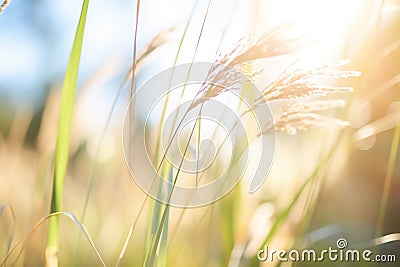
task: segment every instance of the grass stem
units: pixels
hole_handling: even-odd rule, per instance
[[[383,190],[379,208],[376,229],[376,236],[378,237],[382,235],[386,210],[388,203],[389,195],[392,182],[395,165],[396,157],[397,157],[400,135],[400,126],[397,126],[395,129],[392,141],[392,143],[385,177]]]

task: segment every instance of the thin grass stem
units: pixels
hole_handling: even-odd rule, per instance
[[[383,232],[384,221],[387,207],[388,203],[389,195],[392,182],[396,159],[398,151],[400,136],[400,126],[397,126],[395,129],[392,141],[392,143],[385,177],[383,190],[380,203],[378,214],[376,229],[376,237],[381,236]]]

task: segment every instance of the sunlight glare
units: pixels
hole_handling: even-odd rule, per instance
[[[301,1],[295,0],[286,0],[276,1],[272,0],[264,2],[264,7],[267,13],[267,24],[272,24],[276,25],[283,24],[293,25],[294,29],[297,34],[303,35],[308,39],[315,43],[309,51],[305,51],[307,58],[313,63],[320,62],[330,56],[339,56],[345,46],[345,41],[348,31],[359,11],[361,7],[362,0],[305,0]]]

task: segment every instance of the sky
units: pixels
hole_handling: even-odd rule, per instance
[[[214,61],[223,32],[225,32],[222,49],[229,50],[237,40],[250,34],[253,39],[262,34],[264,29],[284,23],[296,24],[300,29],[320,43],[305,53],[309,61],[321,61],[321,55],[329,55],[342,44],[346,31],[346,27],[359,8],[361,1],[328,0],[323,3],[317,0],[306,0],[302,1],[284,0],[247,1],[231,0],[210,1],[207,17],[195,58],[194,52],[209,1],[205,0],[153,0],[141,2],[138,36],[138,54],[156,34],[174,26],[177,30],[169,38],[169,42],[156,51],[138,75],[138,86],[157,73],[172,66],[178,47],[179,39],[195,5],[195,9],[177,63],[186,63],[194,61]],[[22,0],[12,1],[0,18],[0,103],[7,103],[17,109],[33,109],[41,106],[49,89],[60,89],[66,68],[82,4],[81,0]],[[109,1],[103,0],[90,0],[81,60],[78,89],[90,81],[92,76],[108,68],[105,72],[112,77],[105,82],[94,84],[94,88],[80,101],[80,105],[88,107],[82,110],[82,125],[92,125],[96,128],[102,128],[119,86],[132,62],[136,2],[128,0]],[[274,71],[280,68],[270,68]]]

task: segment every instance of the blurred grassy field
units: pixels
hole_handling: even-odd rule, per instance
[[[276,153],[272,169],[263,187],[255,194],[248,194],[246,185],[241,183],[223,199],[205,207],[190,209],[169,207],[166,244],[155,244],[156,259],[147,266],[351,266],[338,263],[300,263],[259,262],[255,254],[265,244],[272,248],[281,249],[334,246],[338,237],[346,237],[352,246],[384,235],[400,232],[400,160],[398,156],[400,111],[400,4],[396,1],[364,1],[348,21],[345,38],[339,47],[339,55],[327,56],[331,59],[350,59],[351,63],[345,67],[362,72],[362,77],[346,81],[355,88],[353,93],[339,95],[348,102],[346,107],[327,114],[349,122],[348,128],[330,131],[321,127],[292,135],[277,133]],[[152,200],[134,183],[125,164],[121,139],[124,110],[129,98],[130,67],[122,68],[113,61],[100,65],[79,84],[71,122],[72,126],[61,211],[73,213],[87,230],[97,250],[108,266],[116,265],[131,227],[135,225],[120,266],[143,266],[151,244],[149,234],[152,224],[164,228],[154,214],[155,206],[162,210],[167,207]],[[12,85],[0,85],[0,266],[31,266],[45,266],[48,229],[48,220],[36,228],[35,224],[50,213],[50,209],[60,108],[62,100],[62,81],[57,77],[53,77],[42,86],[43,101],[35,108],[27,107],[12,100]],[[58,259],[60,266],[101,266],[100,260],[83,234],[81,226],[66,216],[60,214]],[[185,24],[173,32],[177,37],[139,47],[137,54],[150,57],[137,64],[136,77],[139,81],[165,64],[151,57],[154,51],[165,45],[180,48],[179,41],[185,38]],[[96,113],[90,103],[98,101],[98,87],[116,80],[120,83],[127,73],[128,80],[119,95],[117,85],[104,97],[108,102],[101,112],[107,114],[114,112],[110,119],[102,117],[96,130],[87,130],[87,116],[97,123]],[[268,19],[262,20],[271,1],[262,4],[251,0],[249,11],[255,18],[246,34],[252,40],[270,27]],[[267,74],[260,77],[259,84],[276,78],[277,69],[284,69],[285,63],[273,60],[257,61],[251,66],[261,66]],[[374,247],[377,252],[395,254],[400,261],[398,241]],[[194,6],[190,20],[204,22],[204,29],[211,27],[204,16],[206,8]],[[234,47],[229,31],[234,31],[227,20],[219,23],[228,26],[220,35],[226,43],[224,47]],[[1,28],[7,23],[3,16],[13,8],[12,0],[0,16]],[[199,40],[199,50],[210,39],[215,36],[204,34]],[[235,10],[240,8],[243,2],[225,1],[226,5]],[[217,12],[211,3],[209,13],[214,23],[218,22]],[[231,17],[234,24],[241,19],[239,12]],[[90,193],[84,218],[83,214],[88,193]],[[113,108],[114,97],[119,97],[118,104]],[[83,46],[82,55],[92,48]],[[159,260],[163,254],[167,255],[165,261]],[[191,49],[196,59],[195,45]],[[307,52],[302,60],[307,63]]]

